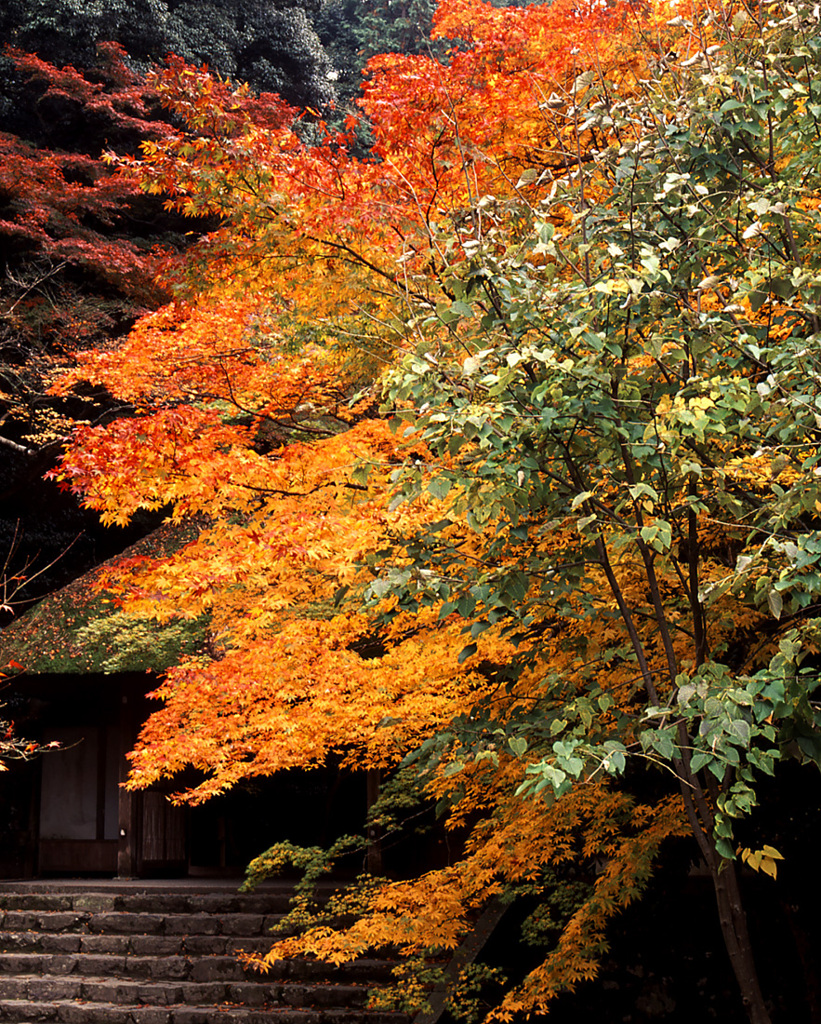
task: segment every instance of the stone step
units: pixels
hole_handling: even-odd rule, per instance
[[[408,1019],[399,1014],[359,1009],[295,1009],[287,1008],[259,1009],[231,1006],[194,1007],[188,1006],[156,1007],[99,1003],[91,1004],[65,1000],[52,1000],[41,1002],[0,1000],[0,1021],[16,1024],[39,1024],[46,1021],[60,1022],[60,1024],[403,1024]]]
[[[0,932],[0,952],[20,952],[58,954],[80,953],[149,956],[186,956],[233,955],[240,949],[249,952],[266,952],[274,940],[272,934],[248,937],[209,935],[132,935],[44,932],[28,931]]]
[[[266,973],[244,968],[236,956],[210,956],[142,955],[128,954],[117,956],[94,953],[67,953],[16,952],[0,954],[0,976],[33,974],[65,977],[69,975],[92,975],[159,980],[204,982],[217,981],[269,981],[287,979],[311,980],[320,978],[331,982],[367,984],[389,981],[392,976],[393,961],[363,959],[336,966],[315,960],[297,959],[275,961]]]
[[[90,912],[118,911],[132,913],[185,914],[227,914],[244,913],[261,914],[284,913],[288,910],[291,891],[286,888],[261,894],[242,894],[230,890],[226,892],[193,892],[181,894],[173,891],[66,892],[22,891],[17,890],[9,891],[4,887],[0,894],[0,909],[21,911]]]
[[[10,911],[0,914],[0,930],[7,932],[26,932],[30,931],[157,935],[214,935],[235,937],[251,937],[268,934],[283,919],[281,914],[213,913],[179,913],[101,912],[97,913],[72,911]]]
[[[119,957],[91,954],[50,955],[46,954],[2,954],[0,960],[0,984],[6,975],[22,976],[29,975],[60,977],[98,976],[110,978],[137,979],[173,982],[182,981],[201,982],[241,982],[247,978],[260,979],[263,975],[246,973],[237,959],[230,957],[206,957],[193,959],[184,957],[145,957],[127,956]]]
[[[31,1002],[80,1000],[86,1003],[103,1003],[121,1005],[167,1006],[177,1004],[195,1005],[242,1004],[250,1007],[337,1008],[363,1007],[367,1000],[367,988],[357,985],[250,982],[152,982],[141,980],[130,981],[102,976],[21,975],[0,977],[0,1001]]]

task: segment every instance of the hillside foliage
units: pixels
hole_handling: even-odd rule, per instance
[[[218,0],[204,4],[190,0],[108,0],[103,4],[90,4],[81,0],[7,0],[0,11],[0,35],[5,43],[27,51],[37,51],[42,58],[58,66],[70,65],[86,71],[96,64],[95,46],[113,40],[127,52],[132,70],[143,70],[173,54],[195,64],[207,64],[216,72],[252,82],[256,90],[280,92],[295,104],[321,106],[333,98],[333,83],[327,76],[331,66],[310,23],[316,2],[269,2],[265,0]],[[16,122],[14,102],[16,76],[0,62],[0,119]]]

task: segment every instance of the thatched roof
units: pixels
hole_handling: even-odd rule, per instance
[[[177,620],[164,624],[124,615],[117,606],[111,593],[98,588],[103,573],[128,558],[169,554],[194,537],[196,530],[166,524],[126,550],[65,587],[52,593],[0,631],[0,669],[16,662],[27,675],[162,671],[177,663],[185,655],[203,648],[207,638],[207,619]]]

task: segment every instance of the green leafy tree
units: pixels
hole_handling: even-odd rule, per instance
[[[756,808],[756,782],[786,757],[821,765],[821,712],[817,701],[821,540],[819,301],[821,54],[816,10],[784,8],[783,21],[762,25],[744,9],[715,31],[684,21],[691,57],[662,62],[636,95],[618,97],[617,85],[589,73],[577,84],[576,109],[585,131],[614,132],[618,144],[591,152],[589,160],[536,205],[483,200],[484,227],[468,244],[443,237],[442,245],[469,251],[446,282],[454,299],[417,318],[418,349],[391,378],[387,397],[399,417],[421,432],[435,459],[406,473],[401,492],[408,501],[425,490],[450,502],[450,513],[432,534],[465,517],[482,540],[481,559],[427,533],[411,541],[413,571],[392,578],[417,590],[427,580],[428,599],[469,618],[472,638],[501,620],[521,644],[523,663],[537,651],[547,671],[534,707],[507,721],[506,743],[528,765],[519,795],[552,801],[604,774],[622,778],[632,762],[656,763],[679,790],[701,856],[713,880],[724,937],[751,1021],[769,1020],[756,975],[735,864],[744,819]],[[476,720],[448,732],[450,756],[431,746],[431,757],[466,757],[476,735]],[[767,845],[760,851],[743,850],[748,865],[774,873],[778,851]],[[509,231],[511,214],[528,227],[518,238]]]

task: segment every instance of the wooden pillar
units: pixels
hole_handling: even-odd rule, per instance
[[[134,720],[133,702],[124,693],[121,698],[120,728],[121,744],[119,759],[118,784],[118,834],[117,879],[128,879],[138,877],[140,872],[140,847],[139,824],[140,794],[130,792],[123,787],[127,778],[129,765],[126,755],[131,748],[136,737],[137,724]]]
[[[105,839],[106,784],[107,780],[107,745],[106,736],[108,731],[104,724],[97,728],[97,756],[96,777],[97,781],[96,792],[96,807],[95,840],[102,843]]]

